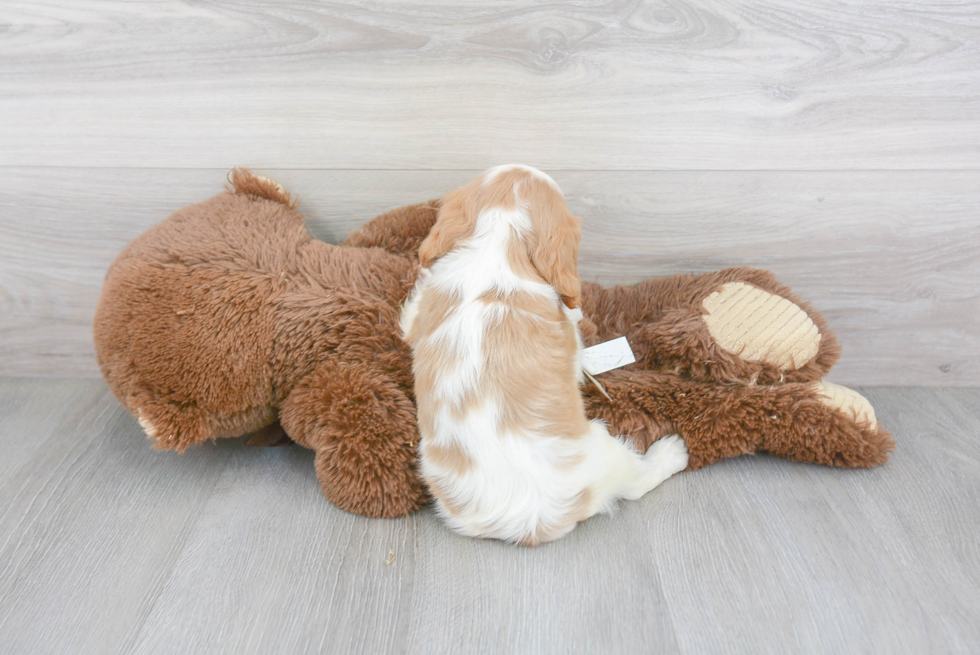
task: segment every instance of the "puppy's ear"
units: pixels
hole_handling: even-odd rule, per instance
[[[581,219],[569,213],[563,204],[550,203],[542,207],[534,218],[535,230],[530,244],[530,259],[539,275],[558,292],[563,303],[570,308],[581,307],[581,283],[577,270],[578,253],[581,236]]]
[[[472,235],[475,228],[475,219],[473,208],[464,187],[448,194],[442,199],[435,224],[420,246],[419,253],[419,260],[422,267],[427,269],[436,260],[448,253],[457,242]]]

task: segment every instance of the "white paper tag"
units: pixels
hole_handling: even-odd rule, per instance
[[[626,336],[615,339],[582,350],[582,367],[591,374],[595,375],[633,363],[635,358]]]

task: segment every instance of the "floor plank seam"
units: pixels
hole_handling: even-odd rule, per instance
[[[139,621],[133,625],[121,644],[118,651],[119,655],[127,655],[133,653],[142,636],[147,622],[151,616],[164,591],[177,570],[177,564],[188,545],[190,539],[203,519],[205,514],[204,509],[213,496],[222,478],[229,466],[230,458],[226,458],[221,465],[221,471],[212,477],[210,487],[197,504],[198,511],[187,514],[194,519],[184,523],[175,542],[176,546],[170,553],[169,561],[165,569],[165,574],[159,576],[159,580],[152,585],[155,589],[151,600],[147,603],[148,595],[144,601],[143,606],[138,613]]]

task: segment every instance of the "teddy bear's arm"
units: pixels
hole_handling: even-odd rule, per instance
[[[420,245],[427,235],[435,222],[438,210],[438,199],[427,202],[399,208],[381,215],[370,221],[354,232],[344,241],[343,245],[357,247],[380,247],[394,254],[412,257],[416,257]]]
[[[378,366],[353,360],[332,359],[322,363],[293,389],[279,410],[282,426],[294,441],[316,452],[315,463],[318,480],[327,499],[340,508],[360,515],[389,518],[406,515],[427,503],[427,495],[416,470],[418,439],[415,408],[411,400],[398,384]]]

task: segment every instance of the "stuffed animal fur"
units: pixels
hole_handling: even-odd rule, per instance
[[[428,498],[416,470],[418,441],[409,351],[399,332],[400,307],[418,276],[417,249],[437,218],[438,200],[393,210],[366,224],[337,246],[310,237],[290,195],[274,182],[236,168],[231,190],[179,211],[135,239],[110,266],[95,316],[94,335],[98,363],[111,390],[160,449],[181,451],[204,441],[247,434],[279,425],[292,441],[315,451],[315,469],[325,497],[344,510],[373,517],[396,517],[424,506]],[[660,437],[677,432],[687,441],[692,470],[728,457],[763,451],[792,460],[846,467],[870,467],[884,462],[894,445],[867,401],[856,392],[821,380],[839,357],[839,347],[821,315],[766,271],[740,268],[700,275],[668,277],[609,289],[583,282],[583,338],[587,346],[627,335],[637,363],[597,376],[605,391],[590,385],[583,390],[589,417],[605,419],[612,434],[624,435],[642,451]]]

